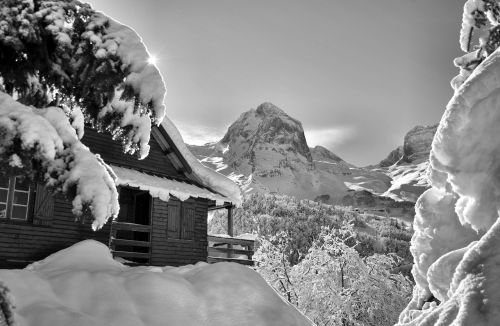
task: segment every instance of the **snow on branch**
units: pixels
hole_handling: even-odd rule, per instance
[[[0,162],[8,162],[13,169],[44,171],[43,178],[47,184],[55,190],[72,195],[73,199],[73,213],[77,216],[81,216],[85,209],[89,208],[94,218],[93,229],[99,228],[111,217],[116,217],[119,210],[118,195],[112,173],[110,174],[109,169],[100,158],[91,153],[87,147],[80,142],[77,132],[70,122],[63,109],[56,107],[51,107],[40,109],[28,107],[16,101],[7,94],[0,92]]]
[[[0,50],[2,54],[2,65],[0,69],[0,86],[4,91],[23,103],[41,108],[53,105],[59,106],[65,104],[71,107],[80,106],[88,122],[93,122],[99,129],[108,131],[124,144],[124,151],[132,153],[138,152],[141,159],[146,157],[149,151],[148,145],[151,123],[160,124],[165,114],[164,98],[166,91],[163,80],[157,68],[148,62],[150,56],[140,37],[130,28],[113,20],[102,13],[94,11],[89,5],[76,1],[50,1],[46,0],[18,1],[6,1],[0,13]]]
[[[34,179],[41,178],[56,191],[62,191],[73,200],[73,213],[80,217],[88,208],[94,216],[93,229],[101,227],[108,218],[116,216],[119,210],[116,187],[111,170],[80,141],[83,136],[84,124],[88,123],[99,130],[111,133],[115,140],[122,142],[124,152],[132,154],[137,153],[140,159],[149,154],[149,142],[152,123],[159,125],[165,116],[164,98],[166,91],[163,79],[155,65],[148,63],[150,56],[140,37],[130,28],[92,9],[90,5],[74,0],[4,0],[0,13],[0,121],[0,163],[4,164],[3,173],[14,171]]]
[[[460,48],[468,54],[454,60],[455,66],[460,67],[460,74],[454,78],[451,82],[453,89],[457,90],[465,81],[469,77],[471,73],[483,60],[497,49],[500,45],[500,6],[497,0],[468,0],[464,5],[462,21],[462,26],[460,32]],[[478,45],[472,45],[474,36],[477,36],[478,41]]]

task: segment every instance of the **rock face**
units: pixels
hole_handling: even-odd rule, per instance
[[[388,167],[399,162],[404,155],[404,153],[403,146],[400,146],[390,152],[388,156],[378,164],[381,167]]]
[[[392,179],[390,187],[382,195],[397,199],[415,202],[424,191],[430,187],[427,177],[427,170],[429,163],[429,154],[431,150],[433,138],[439,124],[427,126],[417,126],[412,129],[405,135],[403,145],[392,151],[387,158],[381,161],[374,169],[385,173]]]
[[[350,165],[338,156],[333,153],[329,150],[322,146],[317,146],[315,147],[310,149],[312,156],[313,160],[316,161],[321,161],[333,163],[343,163],[347,165]]]
[[[438,126],[438,124],[428,126],[417,126],[410,130],[406,135],[404,139],[403,152],[403,161],[407,163],[419,163],[425,161],[429,159],[429,155],[431,148],[432,142]]]
[[[295,151],[306,158],[310,162],[312,162],[311,153],[307,144],[303,129],[301,123],[287,115],[285,112],[271,103],[267,102],[258,106],[256,110],[252,109],[242,114],[238,120],[231,125],[220,143],[225,144],[229,144],[237,142],[239,138],[249,140],[251,145],[247,150],[252,152],[258,145],[267,144],[282,145],[290,150]]]
[[[271,103],[264,103],[242,114],[228,129],[227,133],[219,142],[205,146],[189,146],[194,154],[198,156],[203,163],[226,175],[239,184],[247,192],[276,192],[295,196],[299,198],[312,199],[319,197],[331,203],[338,202],[347,192],[347,188],[337,174],[328,173],[317,168],[314,163],[311,151],[307,143],[301,123],[289,116],[282,110]],[[329,159],[336,160],[342,160],[325,152]]]
[[[388,156],[377,165],[380,167],[388,167],[397,163],[399,164],[412,163],[417,164],[428,160],[433,138],[439,124],[434,125],[424,126],[417,126],[410,130],[405,136],[403,145],[390,152]]]

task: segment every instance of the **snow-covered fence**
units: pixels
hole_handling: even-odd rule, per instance
[[[253,265],[254,263],[252,259],[254,252],[254,240],[243,239],[237,238],[208,235],[208,240],[209,244],[208,251],[208,257],[207,261],[210,263],[223,262],[234,262],[246,265]]]

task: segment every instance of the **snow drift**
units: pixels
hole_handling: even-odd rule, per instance
[[[247,267],[232,263],[205,264],[201,263],[176,268],[172,267],[128,267],[114,260],[106,246],[93,240],[86,240],[50,256],[44,260],[30,265],[24,270],[0,270],[0,279],[10,289],[16,305],[15,318],[18,326],[98,326],[107,325],[132,326],[181,325],[185,326],[264,325],[313,325],[309,320],[288,304],[254,271]]]
[[[399,325],[497,325],[500,317],[500,279],[498,275],[500,263],[500,224],[499,220],[500,198],[500,138],[497,133],[500,123],[500,50],[496,50],[475,69],[467,80],[457,90],[447,106],[434,139],[430,158],[431,166],[429,174],[432,186],[419,199],[416,206],[415,232],[411,249],[415,259],[413,271],[416,282],[412,301],[400,317]]]

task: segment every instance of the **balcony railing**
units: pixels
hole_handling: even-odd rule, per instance
[[[231,237],[225,237],[208,235],[208,240],[209,244],[208,251],[208,257],[207,261],[210,263],[223,262],[233,262],[248,265],[253,265],[254,263],[252,259],[254,252],[254,240],[242,239]]]

